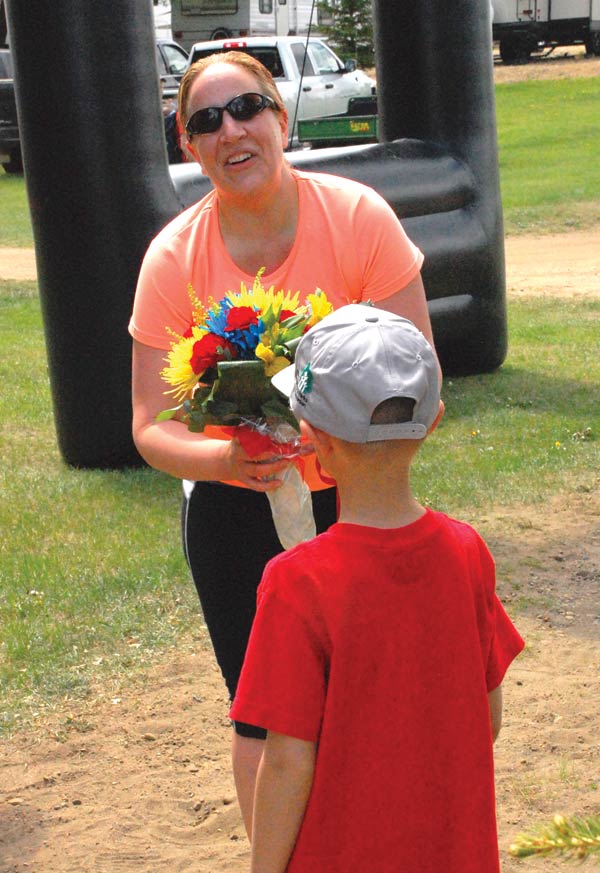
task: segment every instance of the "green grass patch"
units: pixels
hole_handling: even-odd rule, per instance
[[[89,695],[93,688],[130,677],[170,647],[206,643],[196,597],[179,545],[179,482],[148,469],[117,471],[74,470],[63,463],[56,447],[40,311],[35,284],[0,282],[0,379],[0,449],[4,461],[0,473],[0,628],[0,695],[3,701],[0,731],[13,730],[56,701]],[[433,506],[466,517],[483,507],[542,501],[554,494],[595,484],[600,466],[600,360],[596,354],[599,302],[529,300],[510,302],[510,351],[507,362],[497,373],[450,380],[443,388],[447,411],[439,430],[419,454],[413,483],[420,498]]]
[[[531,299],[509,302],[509,352],[506,363],[498,372],[444,381],[444,397],[447,410],[437,433],[422,449],[413,482],[421,499],[453,514],[468,515],[471,510],[488,505],[535,504],[563,490],[588,489],[596,486],[600,467],[600,360],[597,353],[600,301],[538,300]]]
[[[188,633],[201,632],[197,600],[180,548],[178,511],[180,499],[180,483],[148,469],[117,471],[76,470],[63,464],[56,445],[40,312],[35,283],[0,282],[0,378],[4,387],[0,398],[0,449],[4,461],[0,470],[0,628],[0,696],[3,702],[0,730],[10,730],[46,704],[60,698],[86,695],[98,677],[115,676],[141,667]]]
[[[573,78],[496,85],[496,102],[501,186],[506,233],[559,231],[590,226],[600,221],[600,162],[598,158],[598,107],[600,103],[600,78]]]
[[[31,247],[33,243],[33,236],[24,176],[16,174],[10,174],[0,171],[0,246],[11,247]]]

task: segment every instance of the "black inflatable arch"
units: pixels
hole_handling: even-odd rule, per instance
[[[141,463],[132,441],[130,386],[131,344],[127,329],[140,262],[151,238],[172,217],[207,191],[209,184],[194,165],[167,166],[154,53],[154,36],[151,0],[105,0],[101,3],[83,3],[79,0],[8,0],[8,20],[27,185],[32,219],[57,434],[60,450],[67,463],[79,467],[123,467]],[[507,352],[502,221],[497,158],[489,0],[419,0],[374,0],[381,144],[291,154],[293,164],[359,179],[379,191],[402,219],[407,232],[426,254],[423,274],[436,344],[445,373],[458,375],[489,371],[501,365]]]

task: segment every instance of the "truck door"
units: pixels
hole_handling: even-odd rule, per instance
[[[302,76],[300,87],[299,110],[297,114],[297,119],[305,119],[317,117],[322,114],[323,98],[323,86],[310,54],[306,54],[305,41],[292,42],[290,46],[298,71],[298,76]]]
[[[326,45],[320,43],[309,43],[309,55],[320,82],[318,93],[320,104],[319,114],[323,116],[342,114],[347,111],[349,97],[355,96],[352,86],[344,76],[344,69],[336,56]]]

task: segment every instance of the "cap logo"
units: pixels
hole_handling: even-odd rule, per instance
[[[309,362],[296,377],[295,394],[298,401],[303,405],[306,403],[306,395],[311,393],[313,386],[313,375],[310,362]]]

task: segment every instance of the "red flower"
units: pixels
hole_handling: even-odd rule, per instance
[[[279,317],[279,322],[281,323],[285,321],[287,319],[292,317],[296,315],[295,311],[289,310],[282,310]]]
[[[245,330],[252,326],[258,324],[258,318],[256,313],[252,307],[240,306],[242,307],[234,307],[230,308],[227,315],[226,327],[226,331]]]
[[[210,367],[215,367],[218,361],[230,359],[237,357],[237,349],[230,343],[221,337],[209,332],[194,344],[190,364],[195,374],[200,374]]]
[[[186,331],[182,334],[183,338],[191,338],[193,335],[193,330],[194,324],[192,323]]]

